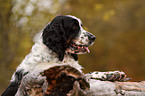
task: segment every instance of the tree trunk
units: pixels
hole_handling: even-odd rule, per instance
[[[102,81],[98,80],[90,79],[89,84],[90,82],[90,89],[93,93],[93,96],[122,96],[120,95],[127,96],[145,96],[145,81],[139,82],[116,82],[118,81],[114,82],[106,81]]]

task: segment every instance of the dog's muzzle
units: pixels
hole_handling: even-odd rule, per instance
[[[79,36],[81,37],[77,39],[77,38],[74,40],[70,42],[69,47],[67,51],[68,52],[76,54],[80,54],[89,53],[91,52],[89,51],[88,47],[94,43],[96,37],[92,34],[88,32],[84,32],[86,33],[81,36]]]
[[[92,43],[93,45],[94,40],[95,42],[96,37],[92,34],[88,32],[88,37],[90,46]]]

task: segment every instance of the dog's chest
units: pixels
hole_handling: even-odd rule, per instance
[[[25,74],[25,72],[41,71],[42,71],[51,67],[59,65],[69,65],[81,71],[82,67],[78,64],[78,61],[75,61],[70,54],[66,54],[64,57],[63,61],[59,61],[58,57],[56,53],[52,52],[52,50],[51,50],[43,44],[41,43],[36,43],[32,48],[31,53],[27,55],[20,65],[18,66],[17,70],[19,70],[23,69]]]

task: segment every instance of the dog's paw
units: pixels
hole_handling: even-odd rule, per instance
[[[101,72],[95,71],[87,74],[90,74],[90,78],[93,79],[95,79],[105,81],[123,81],[121,82],[126,81],[127,81],[131,79],[132,78],[126,78],[126,74],[122,71],[115,71]]]

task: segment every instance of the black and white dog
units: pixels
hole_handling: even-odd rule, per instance
[[[61,72],[60,73],[57,77],[62,76],[66,78],[70,78],[69,76],[73,76],[70,80],[72,80],[73,84],[77,79],[79,82],[80,78],[84,83],[83,84],[87,86],[88,85],[82,75],[80,75],[82,67],[78,63],[77,58],[78,60],[77,54],[83,54],[89,52],[88,46],[92,45],[96,37],[92,34],[83,29],[81,20],[74,16],[68,15],[61,15],[56,17],[45,27],[45,28],[42,33],[40,37],[41,37],[39,41],[34,44],[32,48],[31,53],[28,54],[22,62],[17,68],[15,73],[13,74],[10,85],[9,86],[2,95],[3,96],[24,96],[29,95],[36,96],[33,94],[35,90],[31,90],[31,92],[27,93],[26,91],[30,89],[31,89],[32,86],[39,87],[43,86],[43,85],[45,81],[42,80],[42,78],[46,79],[47,78],[48,83],[49,81],[51,77],[49,77],[50,74],[46,76],[45,74],[44,74],[47,69],[55,67],[56,66],[62,66],[62,67],[67,66],[63,71],[63,76]],[[65,70],[69,69],[76,70],[74,73],[69,73],[69,71],[66,72]],[[105,77],[103,72],[103,74],[99,75],[99,78],[102,78],[104,75],[103,79],[102,80],[104,80],[104,78],[108,78],[109,77]],[[43,92],[43,96],[45,94],[51,94],[51,92]],[[49,90],[51,89],[44,87],[43,91]],[[96,78],[95,76],[97,73],[96,71],[92,77]],[[60,68],[56,69],[54,68],[54,70],[61,70],[61,67]],[[54,84],[53,83],[52,81],[52,87]],[[74,77],[75,77],[75,79],[71,79]],[[55,85],[56,83],[58,81],[55,81]],[[47,95],[50,96],[54,96],[52,95]],[[58,95],[53,95],[56,96],[60,96]],[[64,75],[64,73],[66,74],[68,75]],[[72,85],[71,88],[69,89],[72,89]],[[68,93],[67,91],[65,94]],[[75,74],[76,71],[77,74]],[[56,85],[55,88],[57,88]],[[80,76],[75,76],[78,75]],[[47,85],[49,84],[44,84]],[[27,87],[29,86],[30,88]]]

